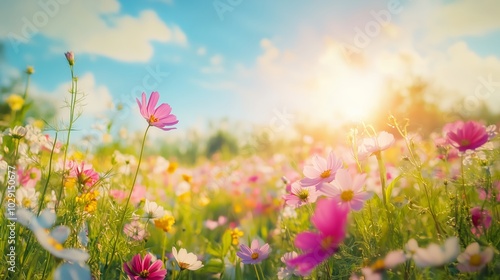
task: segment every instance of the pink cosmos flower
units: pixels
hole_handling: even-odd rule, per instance
[[[227,217],[223,216],[219,216],[217,221],[208,219],[204,223],[205,227],[211,230],[213,230],[219,226],[220,226],[224,225],[227,221]]]
[[[363,190],[363,185],[365,184],[366,174],[361,174],[363,175],[356,174],[353,179],[349,173],[349,171],[345,169],[341,169],[337,171],[335,180],[330,183],[323,183],[320,187],[320,191],[328,197],[330,197],[337,201],[340,206],[343,207],[349,208],[355,211],[361,210],[366,200],[372,197],[373,193],[367,192]]]
[[[138,204],[141,200],[145,198],[147,193],[146,187],[142,185],[136,184],[133,189],[132,192],[130,199],[130,203],[134,204],[134,205]],[[117,202],[121,202],[125,201],[128,195],[128,191],[117,189],[112,189],[109,191],[109,195],[114,198]]]
[[[300,181],[301,185],[306,186],[316,186],[323,182],[331,182],[335,177],[336,171],[342,167],[342,161],[335,156],[331,151],[326,160],[323,158],[316,155],[313,157],[311,163],[304,166],[303,172],[306,178],[304,178]]]
[[[385,150],[392,146],[394,144],[395,140],[393,135],[385,131],[382,131],[375,137],[364,138],[358,147],[358,160],[362,160],[368,157],[374,153]]]
[[[93,187],[97,183],[99,179],[99,175],[93,168],[91,164],[87,164],[82,161],[79,165],[74,161],[67,162],[67,167],[69,167],[69,174],[68,178],[72,178],[76,179],[79,184],[88,188]]]
[[[320,194],[315,187],[306,187],[302,186],[299,182],[295,182],[291,184],[291,193],[283,196],[286,204],[293,207],[299,207],[307,204],[316,202],[317,199]]]
[[[143,240],[146,236],[147,235],[146,230],[146,225],[142,223],[137,219],[139,218],[134,218],[132,221],[124,226],[124,233],[130,238],[137,241]]]
[[[287,261],[287,265],[292,266],[296,266],[299,273],[303,276],[309,275],[314,268],[335,253],[338,249],[339,245],[345,238],[348,213],[349,212],[347,208],[339,206],[338,202],[328,199],[324,199],[317,202],[317,207],[311,221],[320,232],[303,232],[298,234],[295,240],[295,246],[305,253]]]
[[[251,243],[250,247],[244,244],[240,244],[240,251],[237,252],[237,256],[241,258],[243,264],[257,264],[268,257],[271,250],[269,245],[270,244],[266,243],[262,246],[260,246],[258,239],[254,239]]]
[[[451,125],[450,131],[446,135],[448,140],[450,144],[456,148],[461,152],[464,152],[469,149],[474,150],[480,147],[484,144],[489,140],[489,136],[487,131],[483,124],[473,121],[466,121],[468,122],[457,121]]]
[[[497,182],[493,183],[493,187],[491,191],[486,190],[488,189],[483,188],[479,188],[478,190],[479,194],[479,198],[482,200],[491,200],[494,196],[496,200],[496,202],[500,202],[500,181],[495,181]]]
[[[481,207],[475,207],[470,210],[471,218],[473,226],[471,229],[472,233],[478,236],[482,235],[486,229],[487,229],[491,226],[492,218],[490,211],[483,209],[482,211]]]
[[[41,178],[41,173],[40,169],[33,167],[32,168],[25,170],[19,168],[17,173],[18,175],[20,185],[26,188],[34,188],[36,184]]]
[[[137,98],[136,100],[140,109],[140,113],[146,120],[150,126],[154,126],[166,131],[171,130],[176,128],[174,127],[166,127],[168,126],[172,126],[178,123],[178,121],[175,115],[171,114],[172,109],[169,104],[165,103],[160,104],[157,108],[155,108],[158,102],[159,98],[159,93],[153,91],[147,104],[146,103],[146,94],[142,92],[142,103]]]
[[[285,267],[280,267],[278,271],[277,276],[279,280],[288,279],[292,277],[295,275],[299,276],[298,272],[296,271],[296,267],[290,266],[288,266],[288,260],[290,260],[298,256],[298,254],[294,251],[290,252],[287,252],[281,257],[281,261],[287,266]]]
[[[140,254],[138,254],[133,257],[131,261],[123,264],[123,268],[126,273],[131,280],[141,280],[145,279],[152,280],[163,280],[168,272],[163,268],[163,264],[161,260],[156,260],[151,264],[152,255],[148,254],[145,255],[144,259],[142,259]]]

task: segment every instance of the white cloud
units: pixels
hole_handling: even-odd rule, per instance
[[[201,56],[204,56],[206,53],[207,52],[205,47],[199,47],[197,50],[197,54]]]
[[[500,2],[496,0],[485,0],[473,1],[469,0],[449,1],[445,3],[438,1],[429,0],[425,1],[413,1],[409,6],[405,8],[401,14],[401,18],[404,26],[411,26],[413,31],[418,31],[423,32],[425,39],[430,43],[439,43],[448,39],[453,39],[468,36],[479,36],[486,35],[492,32],[500,30],[500,22],[497,17],[500,13]]]
[[[488,105],[490,109],[498,113],[500,109],[496,104],[500,104],[500,62],[499,58],[494,56],[482,57],[470,49],[465,42],[458,42],[450,46],[445,52],[435,52],[426,58],[429,65],[429,76],[444,88],[452,92],[460,93],[458,96],[449,96],[450,101],[457,101],[464,106],[463,99],[467,100],[468,104],[463,108],[478,109],[479,102],[484,102]],[[490,81],[488,84],[483,81]]]
[[[216,54],[211,57],[209,61],[211,65],[204,67],[201,68],[201,72],[207,74],[219,73],[224,72],[224,68],[223,64],[224,60],[223,56],[219,54]]]
[[[148,61],[153,55],[153,49],[152,42],[172,43],[180,45],[187,45],[187,37],[179,26],[165,24],[154,10],[143,10],[136,16],[120,15],[120,4],[117,0],[101,1],[42,0],[36,1],[22,0],[13,2],[0,1],[0,17],[3,21],[0,27],[0,38],[6,39],[16,49],[21,42],[26,43],[39,34],[63,42],[62,50],[70,49],[76,52],[103,55],[117,60],[128,61]]]
[[[83,122],[90,122],[98,118],[103,118],[113,107],[112,97],[107,87],[102,85],[98,85],[93,74],[91,73],[86,73],[78,77],[78,98],[82,100],[77,105],[76,111],[82,113],[81,118]],[[32,86],[32,90],[34,97],[41,96],[51,101],[57,111],[58,120],[65,120],[66,123],[69,118],[69,111],[68,104],[71,98],[71,96],[69,92],[71,88],[71,82],[60,84],[54,91],[48,92],[39,89],[36,85]]]

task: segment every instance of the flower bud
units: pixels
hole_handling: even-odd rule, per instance
[[[74,64],[74,53],[71,51],[68,52],[67,53],[66,51],[65,56],[70,66],[73,66]]]

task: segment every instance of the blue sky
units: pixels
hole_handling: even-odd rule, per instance
[[[499,104],[500,88],[495,83],[491,92],[473,97],[479,83],[478,77],[500,82],[500,2],[492,0],[472,1],[389,0],[383,1],[292,1],[236,0],[204,1],[156,0],[132,1],[22,0],[0,2],[0,38],[5,44],[5,62],[0,66],[3,78],[19,76],[27,65],[34,66],[33,95],[46,95],[57,103],[64,99],[69,81],[69,71],[63,53],[72,49],[76,56],[75,69],[87,97],[87,105],[80,125],[84,127],[99,117],[109,117],[117,103],[124,103],[132,109],[120,118],[129,129],[140,129],[144,125],[132,100],[140,95],[141,89],[160,92],[162,101],[170,104],[180,121],[179,130],[206,126],[209,120],[216,121],[226,117],[234,122],[268,124],[276,111],[291,111],[295,120],[305,118],[315,121],[341,122],[345,120],[369,118],[369,113],[381,100],[384,80],[389,77],[404,80],[404,74],[409,71],[436,81],[440,88],[453,93],[448,99],[460,103],[463,98],[482,98],[490,104]],[[355,56],[346,55],[346,49],[356,48]],[[147,78],[155,71],[157,79]]]

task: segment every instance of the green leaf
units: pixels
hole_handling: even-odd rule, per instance
[[[243,279],[243,275],[242,270],[240,265],[240,261],[239,260],[236,262],[235,269],[235,279],[237,280],[241,280]]]
[[[204,264],[203,271],[209,273],[221,273],[224,269],[224,264],[221,259],[217,258],[213,258],[208,261],[208,262]]]
[[[393,189],[396,183],[401,179],[402,175],[398,175],[386,188],[386,193],[384,194],[387,202],[389,202],[391,198],[392,192]]]
[[[225,256],[229,250],[230,246],[231,246],[232,240],[231,234],[229,230],[226,230],[222,237],[222,247],[221,256]]]
[[[206,250],[207,253],[214,257],[221,258],[222,258],[223,255],[221,255],[221,246],[219,244],[215,244],[209,243]]]

